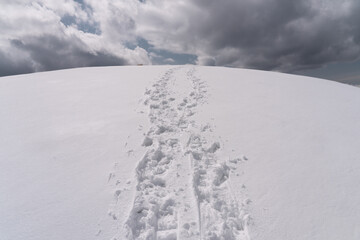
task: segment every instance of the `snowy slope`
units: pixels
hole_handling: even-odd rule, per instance
[[[251,70],[190,66],[128,67],[84,68],[0,78],[0,239],[153,239],[327,239],[360,239],[360,97],[360,89],[338,83],[312,78]]]

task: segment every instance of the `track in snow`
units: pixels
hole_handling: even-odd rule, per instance
[[[210,134],[212,130],[211,125],[198,123],[193,119],[199,105],[205,102],[207,92],[205,83],[195,76],[195,68],[171,68],[145,93],[148,97],[144,104],[149,107],[150,128],[146,133],[142,144],[148,149],[136,167],[136,176],[137,182],[135,198],[125,227],[127,231],[127,239],[155,239],[159,240],[186,239],[249,239],[246,227],[246,214],[243,207],[239,205],[232,191],[228,180],[230,169],[224,160],[219,159],[217,152],[221,147],[219,142],[211,140]],[[188,80],[188,93],[182,93],[173,87],[183,80]],[[185,73],[185,77],[180,75]]]

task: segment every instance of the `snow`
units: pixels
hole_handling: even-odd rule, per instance
[[[253,70],[194,66],[130,66],[123,67],[83,68],[0,78],[0,239],[63,239],[261,239],[318,239],[360,239],[360,209],[358,205],[360,201],[360,88],[319,79]]]

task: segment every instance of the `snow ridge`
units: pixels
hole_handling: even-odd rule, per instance
[[[199,125],[194,119],[198,104],[203,104],[206,100],[207,89],[204,82],[196,76],[195,68],[178,67],[169,69],[151,88],[144,93],[148,96],[144,103],[149,109],[150,129],[146,132],[142,145],[148,149],[136,167],[136,178],[137,182],[134,202],[125,225],[127,239],[156,239],[160,240],[185,239],[249,239],[246,226],[248,217],[244,206],[239,204],[231,189],[229,178],[230,168],[225,161],[219,158],[217,154],[222,145],[211,138],[212,127],[208,124]],[[174,89],[179,74],[186,74],[180,80],[188,80],[189,91],[185,96]]]

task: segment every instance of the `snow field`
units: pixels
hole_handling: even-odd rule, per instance
[[[334,240],[343,239],[356,240],[360,238],[359,217],[360,185],[360,96],[358,88],[318,79],[252,70],[191,66],[142,66],[75,69],[0,78],[0,240],[71,239],[235,239]]]

